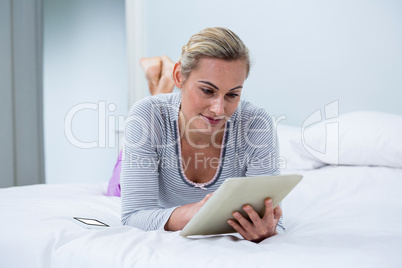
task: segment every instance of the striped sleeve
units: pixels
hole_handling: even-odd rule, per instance
[[[150,230],[163,229],[165,224],[176,207],[166,209],[159,207],[159,177],[158,168],[159,160],[156,145],[162,143],[163,124],[161,124],[161,113],[158,111],[159,107],[147,98],[135,104],[131,110],[126,122],[124,147],[123,151],[121,181],[122,224],[132,226],[146,231]]]

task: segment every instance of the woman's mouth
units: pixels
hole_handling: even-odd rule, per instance
[[[220,119],[216,119],[206,116],[205,116],[201,114],[201,115],[207,123],[212,124],[210,125],[215,125],[219,124],[222,120],[222,118]]]

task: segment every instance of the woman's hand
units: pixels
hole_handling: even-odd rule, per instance
[[[179,207],[178,208],[174,210],[169,219],[165,225],[164,229],[167,231],[175,231],[182,230],[185,226],[191,219],[200,209],[208,200],[213,194],[212,192],[211,194],[207,194],[201,201],[194,203],[189,204]]]
[[[273,210],[272,204],[272,200],[268,198],[265,201],[265,214],[261,219],[258,213],[249,205],[242,206],[244,210],[248,215],[251,220],[248,220],[242,216],[238,211],[234,212],[233,215],[237,222],[232,219],[228,220],[228,224],[234,228],[244,239],[254,242],[260,242],[265,239],[272,236],[277,234],[276,229],[279,220],[282,214],[282,210],[279,205]]]

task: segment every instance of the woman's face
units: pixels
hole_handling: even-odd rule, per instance
[[[228,61],[212,58],[203,58],[200,61],[197,69],[193,70],[185,80],[181,74],[180,67],[180,63],[176,63],[174,71],[174,78],[176,86],[182,90],[182,96],[181,107],[180,111],[185,123],[185,131],[196,132],[212,135],[218,130],[222,129],[227,121],[235,111],[239,103],[243,84],[247,75],[247,70],[245,62],[241,60],[233,61]]]

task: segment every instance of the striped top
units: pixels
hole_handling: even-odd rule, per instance
[[[279,148],[275,130],[270,116],[262,109],[256,107],[245,101],[240,101],[236,110],[226,124],[219,162],[214,178],[205,183],[195,183],[186,178],[181,157],[181,146],[178,128],[178,119],[182,93],[178,93],[161,94],[140,100],[132,107],[126,122],[124,147],[123,151],[121,179],[122,224],[146,230],[152,230],[163,229],[171,214],[177,207],[202,200],[209,193],[213,193],[222,183],[227,178],[236,177],[270,175],[278,175],[280,171],[278,163],[279,159]],[[281,218],[277,229],[279,233],[284,230]]]

